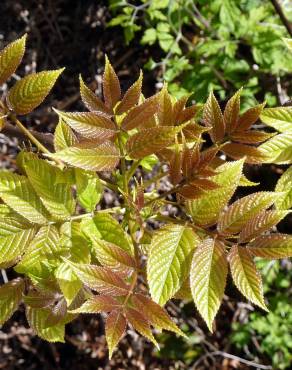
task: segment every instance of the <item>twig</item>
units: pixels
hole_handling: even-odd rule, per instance
[[[279,4],[277,0],[271,0],[272,5],[273,3],[274,8],[279,16],[282,22],[290,36],[292,37],[292,25],[286,17],[282,9],[280,4]]]
[[[9,280],[8,279],[5,269],[1,269],[1,273],[2,277],[4,283],[8,283]]]

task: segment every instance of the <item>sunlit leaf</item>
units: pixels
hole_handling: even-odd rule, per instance
[[[266,157],[265,162],[269,163],[284,164],[292,164],[292,131],[288,131],[274,136],[259,147],[261,151]]]
[[[26,39],[27,35],[24,36],[9,44],[2,50],[0,52],[0,86],[14,73],[21,62],[24,54],[25,50]]]
[[[103,113],[111,114],[111,110],[103,103],[101,99],[99,99],[96,95],[91,89],[87,87],[82,78],[80,74],[79,78],[80,84],[80,90],[81,98],[84,104],[89,111],[96,111],[105,112]]]
[[[121,94],[121,92],[119,80],[112,66],[109,61],[109,60],[106,55],[105,66],[105,68],[103,78],[103,92],[105,103],[108,108],[113,109],[118,101],[119,101]]]
[[[292,257],[292,236],[287,234],[275,233],[277,234],[265,235],[261,236],[257,238],[251,242],[247,245],[248,250],[255,256],[260,257],[267,259],[274,259]]]
[[[267,311],[268,310],[264,302],[262,281],[260,276],[252,259],[250,253],[247,249],[243,247],[233,246],[229,254],[229,260],[232,277],[235,284],[241,293],[249,300],[263,309]]]
[[[240,89],[230,98],[226,105],[224,112],[224,121],[227,133],[230,133],[235,130],[238,122],[240,106],[240,96],[242,89]]]
[[[77,144],[77,139],[75,135],[69,126],[61,119],[60,118],[54,134],[54,147],[56,151],[60,151],[61,150]]]
[[[141,93],[142,83],[143,77],[143,73],[141,70],[140,73],[138,80],[128,89],[123,98],[121,102],[118,106],[115,113],[118,114],[122,114],[126,112],[137,104],[138,104]]]
[[[253,146],[239,143],[227,143],[222,147],[222,151],[232,158],[237,160],[242,158],[245,157],[245,161],[248,163],[262,163],[266,161],[267,159],[267,154],[260,150],[260,149]]]
[[[290,209],[292,206],[292,167],[290,167],[284,172],[278,181],[275,190],[277,192],[282,192],[282,195],[275,201],[275,205],[277,209],[283,209],[281,210]]]
[[[119,153],[115,145],[110,142],[105,142],[103,143],[94,145],[91,143],[89,148],[87,143],[81,144],[76,145],[62,150],[50,155],[50,157],[58,159],[63,161],[75,167],[93,171],[109,171],[115,168],[118,163],[120,158]]]
[[[190,284],[193,298],[197,308],[207,324],[208,328],[212,331],[212,324],[216,314],[219,309],[224,293],[228,268],[224,245],[220,242],[213,239],[206,239],[201,243],[199,244],[194,254],[192,262],[190,278]]]
[[[203,119],[204,123],[207,127],[211,127],[212,128],[209,132],[213,142],[216,143],[221,142],[224,137],[225,131],[225,126],[223,116],[219,105],[213,93],[214,92],[211,92],[205,105],[204,104]]]
[[[264,109],[260,116],[261,120],[266,124],[276,129],[276,130],[281,132],[292,131],[292,107],[290,106],[286,106],[288,107],[284,107],[268,108]]]
[[[57,79],[60,75],[63,72],[64,68],[56,70],[50,71],[45,71],[31,74],[23,78],[15,83],[13,87],[9,90],[7,98],[8,103],[10,107],[15,113],[20,114],[26,114],[30,112],[42,103],[53,87]]]
[[[94,211],[99,201],[100,201],[103,189],[99,178],[95,172],[87,171],[76,168],[75,167],[75,171],[76,187],[78,200],[83,207],[89,212]]]
[[[108,345],[109,351],[109,358],[111,359],[113,351],[121,339],[126,329],[127,323],[123,313],[119,310],[110,313],[106,320],[105,329],[106,340]]]
[[[110,312],[114,310],[122,309],[122,304],[119,302],[114,298],[110,296],[102,295],[97,295],[90,298],[84,303],[83,303],[81,307],[69,312],[78,313],[93,313]]]
[[[239,132],[245,131],[249,129],[259,118],[261,113],[264,109],[265,103],[258,105],[254,107],[252,107],[245,111],[239,118],[236,131]]]
[[[149,287],[152,299],[161,305],[164,305],[178,290],[188,274],[193,252],[199,241],[199,239],[193,231],[189,227],[173,224],[169,224],[155,233],[151,242],[147,266],[147,275]]]

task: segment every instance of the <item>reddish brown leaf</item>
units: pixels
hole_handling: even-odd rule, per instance
[[[182,97],[175,102],[172,109],[172,124],[176,124],[175,125],[179,124],[179,117],[184,109],[186,104],[189,97],[189,95]]]
[[[165,126],[169,126],[173,125],[172,103],[171,97],[167,90],[167,86],[165,84],[164,86],[160,93],[159,94],[159,99],[158,118],[159,124]]]
[[[181,170],[182,164],[182,153],[178,145],[176,145],[173,154],[172,158],[169,165],[170,177],[172,184],[176,185],[177,184],[182,180],[182,174]]]
[[[213,181],[209,180],[210,179],[201,178],[197,178],[190,182],[190,184],[195,186],[199,188],[204,191],[217,189],[220,188],[220,185],[219,185]]]
[[[239,116],[240,104],[240,96],[242,89],[240,89],[230,98],[226,105],[224,112],[224,120],[227,134],[228,133],[230,133],[234,131],[237,125],[238,120]]]
[[[171,319],[166,310],[162,308],[159,304],[155,303],[153,300],[146,296],[141,294],[136,294],[132,296],[132,302],[134,306],[152,325],[158,329],[163,329],[171,331],[179,335],[185,336],[183,332],[179,329]]]
[[[284,211],[272,210],[270,211],[264,211],[250,219],[244,226],[239,236],[240,243],[249,241],[260,235],[262,233],[268,230],[279,223],[290,211]]]
[[[154,337],[151,330],[150,325],[148,321],[144,315],[140,312],[132,308],[128,307],[127,307],[125,311],[126,317],[129,322],[138,333],[145,337],[153,343],[159,350],[159,346]]]
[[[80,92],[81,98],[84,104],[89,111],[99,111],[103,112],[107,114],[111,114],[111,110],[108,108],[106,106],[96,95],[84,82],[81,75],[79,76],[80,86]]]
[[[260,115],[263,109],[264,109],[265,103],[263,103],[249,109],[242,115],[240,117],[238,121],[236,132],[243,131],[248,130],[259,118]]]
[[[61,299],[60,299],[58,303],[51,309],[49,314],[45,322],[46,327],[51,327],[58,324],[59,323],[64,319],[66,314],[67,314],[67,304],[65,299],[63,298]]]
[[[182,167],[183,173],[185,177],[189,177],[193,172],[193,171],[197,166],[199,162],[200,158],[200,146],[197,142],[192,148],[185,147],[183,153],[182,163]]]
[[[225,133],[225,128],[223,116],[219,105],[213,93],[214,92],[211,92],[207,101],[204,107],[203,115],[203,119],[205,126],[210,127],[212,128],[209,132],[211,138],[214,143],[219,143],[223,140]]]
[[[137,127],[142,126],[150,120],[158,110],[158,101],[157,96],[155,96],[145,100],[142,104],[138,106],[133,108],[126,116],[123,120],[122,123],[122,128],[125,130],[131,130]]]
[[[206,193],[202,190],[202,189],[196,186],[192,185],[184,185],[178,192],[179,194],[185,198],[190,199],[197,199]]]
[[[69,311],[75,313],[97,313],[114,311],[115,310],[122,309],[122,304],[112,297],[107,295],[98,295],[90,297],[86,302],[85,301],[82,305],[82,306],[74,310]]]
[[[119,80],[112,66],[109,61],[109,60],[106,55],[105,66],[105,68],[103,78],[103,92],[104,96],[105,104],[109,109],[113,110],[113,109],[118,101],[119,101],[121,96],[121,92]]]
[[[180,124],[184,123],[193,119],[200,110],[203,107],[201,107],[197,105],[193,105],[184,109],[178,114],[177,121],[176,123]]]
[[[126,320],[122,312],[117,310],[110,313],[106,321],[105,328],[106,340],[108,345],[109,351],[109,358],[111,358],[114,350],[124,333],[127,325]]]
[[[255,256],[256,256],[268,259],[274,259],[292,257],[292,235],[277,233],[278,234],[265,235],[261,236],[250,242],[247,246],[250,252]]]
[[[250,131],[243,132],[241,131],[233,133],[232,133],[230,137],[232,141],[241,142],[239,143],[248,144],[258,144],[274,136],[276,134],[274,133],[268,133],[260,131],[254,130]]]
[[[140,75],[137,81],[128,89],[123,98],[121,102],[118,106],[116,110],[116,114],[122,114],[126,112],[136,105],[139,101],[141,94],[142,83],[143,75],[142,71],[140,71]]]
[[[198,141],[203,133],[209,130],[208,129],[208,128],[201,126],[198,124],[191,122],[183,128],[182,132],[186,141],[187,142],[191,142]]]
[[[255,147],[243,144],[235,143],[227,143],[229,144],[225,144],[222,148],[222,151],[232,158],[235,159],[240,159],[244,157],[246,157],[246,162],[249,163],[261,163],[265,161],[267,157],[257,148]]]

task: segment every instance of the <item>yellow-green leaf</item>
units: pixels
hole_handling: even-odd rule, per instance
[[[275,190],[277,192],[281,192],[282,194],[277,200],[276,198],[275,205],[278,210],[279,209],[286,210],[291,208],[292,206],[292,167],[290,167],[283,173],[277,183]]]
[[[163,306],[168,300],[172,298],[179,289],[189,273],[189,269],[193,252],[200,240],[190,227],[172,224],[170,224],[157,231],[154,235],[151,243],[147,266],[147,277],[151,296],[153,300]]]
[[[101,144],[92,144],[88,145],[88,143],[79,144],[62,150],[48,156],[61,160],[75,167],[93,171],[110,171],[114,169],[117,165],[119,161],[120,157],[118,150],[113,143],[109,142],[105,142]]]
[[[205,225],[213,224],[217,222],[220,212],[228,202],[237,188],[242,175],[242,171],[244,160],[225,163],[217,168],[218,175],[213,176],[212,180],[220,186],[220,188],[209,191],[198,199],[189,201],[186,203],[187,209],[196,224]]]
[[[268,311],[264,301],[262,281],[259,273],[256,268],[249,251],[244,247],[233,246],[229,254],[229,260],[232,278],[235,284],[239,290],[246,298],[266,311]]]
[[[17,309],[22,298],[22,294],[24,290],[24,282],[21,278],[17,278],[5,284],[0,287],[0,325],[3,325],[4,322],[7,321],[14,312]]]
[[[9,44],[0,52],[0,86],[14,73],[21,62],[25,51],[25,47],[26,39],[27,35],[24,36]]]
[[[89,212],[94,211],[99,201],[100,201],[103,189],[99,178],[95,172],[87,171],[76,168],[75,167],[75,171],[76,187],[78,200],[82,206]]]
[[[270,139],[258,147],[261,152],[267,157],[264,162],[268,163],[285,164],[292,164],[292,131],[288,131],[274,136]]]
[[[75,135],[69,126],[60,118],[54,134],[54,147],[56,151],[60,151],[61,150],[77,144],[77,139]]]
[[[70,186],[65,183],[57,183],[58,176],[62,177],[62,171],[58,168],[48,163],[47,161],[39,159],[33,159],[35,160],[29,161],[24,165],[30,182],[36,192],[47,209],[52,215],[54,219],[63,220],[68,218],[74,213],[75,207],[75,203]]]
[[[269,235],[264,235],[257,238],[251,242],[247,246],[248,250],[255,256],[260,257],[267,259],[272,259],[285,258],[292,257],[292,235],[277,233]]]
[[[33,223],[40,224],[47,224],[49,215],[41,201],[26,177],[5,171],[0,171],[0,196],[6,204],[28,220]]]
[[[266,124],[276,129],[276,130],[281,132],[292,131],[292,107],[290,106],[286,106],[288,107],[284,107],[268,108],[264,109],[260,116],[260,119]]]
[[[219,241],[212,239],[205,239],[197,248],[194,254],[191,267],[190,284],[193,298],[198,310],[207,324],[210,331],[212,331],[212,324],[221,304],[224,293],[228,268],[224,245]]]
[[[30,112],[42,103],[53,87],[59,75],[63,72],[64,68],[56,70],[39,72],[40,73],[34,73],[27,76],[16,82],[14,86],[9,90],[7,98],[8,104],[11,109],[17,114],[26,114]]]

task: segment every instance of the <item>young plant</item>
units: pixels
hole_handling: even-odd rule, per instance
[[[211,93],[203,109],[195,105],[186,106],[189,96],[176,100],[169,94],[166,84],[161,91],[146,100],[142,94],[142,74],[122,96],[119,80],[107,57],[103,79],[103,101],[88,88],[80,75],[80,95],[88,112],[65,112],[54,110],[59,118],[53,139],[55,153],[51,151],[20,122],[19,116],[29,113],[43,101],[63,70],[49,71],[29,75],[16,82],[1,102],[2,127],[11,122],[27,136],[36,147],[37,151],[23,150],[17,156],[18,173],[0,170],[0,263],[2,269],[11,268],[20,276],[0,287],[0,319],[3,324],[18,307],[21,302],[25,303],[27,320],[38,336],[49,341],[64,341],[65,325],[81,313],[107,313],[105,332],[110,356],[125,332],[128,325],[158,346],[152,331],[165,329],[184,336],[163,307],[172,298],[183,299],[191,294],[197,308],[212,332],[214,319],[222,301],[229,268],[235,285],[247,299],[267,311],[261,279],[253,260],[254,256],[270,259],[292,256],[292,236],[278,233],[274,227],[290,212],[292,180],[290,168],[280,180],[275,192],[256,192],[236,200],[238,187],[256,185],[243,175],[244,164],[269,162],[290,164],[292,160],[291,134],[292,124],[291,107],[266,109],[260,104],[240,115],[240,90],[230,99],[222,113],[215,96]],[[4,83],[20,64],[25,48],[25,36],[7,46],[0,54],[0,82]],[[100,206],[105,188],[115,192],[120,205],[109,208]],[[256,130],[251,127],[261,117],[263,122],[279,130],[280,134]],[[176,211],[176,216],[167,215],[165,211],[170,203]]]

